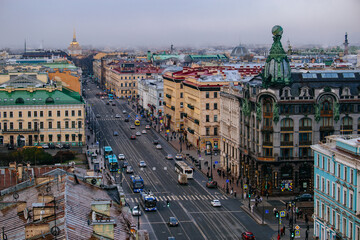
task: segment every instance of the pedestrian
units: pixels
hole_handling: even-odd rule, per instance
[[[239,181],[239,179],[237,179],[236,184],[237,188],[238,187]]]
[[[233,190],[231,188],[230,195],[233,195]]]
[[[215,164],[213,164],[213,168],[215,169]]]
[[[266,197],[268,201],[269,194],[266,190]]]
[[[253,214],[253,211],[254,205],[251,205],[251,211]]]
[[[229,179],[229,182],[231,186],[231,181],[233,180]]]
[[[284,224],[283,229],[284,237],[286,234],[286,230],[285,232],[286,228]]]
[[[308,217],[306,212],[305,215],[305,223],[308,224]]]
[[[283,236],[284,234],[284,228],[282,227],[280,231],[280,235]]]
[[[308,230],[306,230],[305,235],[305,240],[308,240]]]
[[[278,233],[277,240],[280,240],[280,235]]]
[[[290,228],[293,224],[293,219],[291,217],[289,220],[289,226]]]
[[[236,195],[236,191],[234,191],[234,196],[236,199],[237,193]]]

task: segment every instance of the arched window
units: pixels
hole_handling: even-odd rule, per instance
[[[293,120],[290,118],[285,118],[281,120],[281,127],[293,128]]]
[[[343,117],[342,120],[342,125],[347,126],[352,126],[353,122],[351,117]]]
[[[312,120],[309,118],[303,118],[301,119],[300,120],[300,125],[299,123],[300,128],[304,127],[308,128],[309,126],[311,130],[312,124]]]
[[[53,104],[54,103],[54,99],[50,97],[48,97],[45,101],[46,104]]]
[[[22,98],[17,98],[15,102],[17,104],[24,104],[24,99]]]
[[[341,121],[341,125],[340,130],[342,134],[352,134],[353,127],[352,124],[353,126],[353,121],[351,117],[343,117]]]

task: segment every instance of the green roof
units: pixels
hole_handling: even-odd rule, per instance
[[[56,90],[52,92],[49,92],[45,90],[37,90],[33,92],[29,92],[25,90],[17,90],[10,93],[4,91],[0,91],[0,105],[52,105],[75,104],[85,104],[82,98],[77,92],[71,91],[65,88],[64,87],[62,91]]]
[[[63,62],[65,63],[48,63],[42,64],[43,66],[48,67],[54,69],[56,68],[61,69],[77,69],[77,67],[75,65],[67,63]]]

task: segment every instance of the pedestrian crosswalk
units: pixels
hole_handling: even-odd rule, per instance
[[[201,201],[205,200],[209,201],[215,199],[223,200],[227,200],[228,198],[227,196],[221,195],[175,195],[154,195],[157,197],[158,201],[168,201],[166,200],[173,201]],[[137,195],[134,195],[130,197],[126,197],[126,202],[137,203],[139,202],[138,197]]]

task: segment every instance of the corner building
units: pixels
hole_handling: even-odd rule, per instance
[[[241,179],[262,194],[267,191],[271,194],[290,194],[313,191],[313,157],[310,146],[314,143],[324,140],[326,136],[337,134],[354,134],[360,131],[360,100],[359,96],[360,82],[360,71],[355,70],[337,71],[329,70],[313,71],[291,70],[287,56],[280,42],[282,31],[280,25],[273,28],[274,41],[262,73],[248,81],[242,83],[240,87],[224,86],[220,94],[221,98],[220,110],[221,120],[220,126],[221,138],[221,164],[233,177]]]

